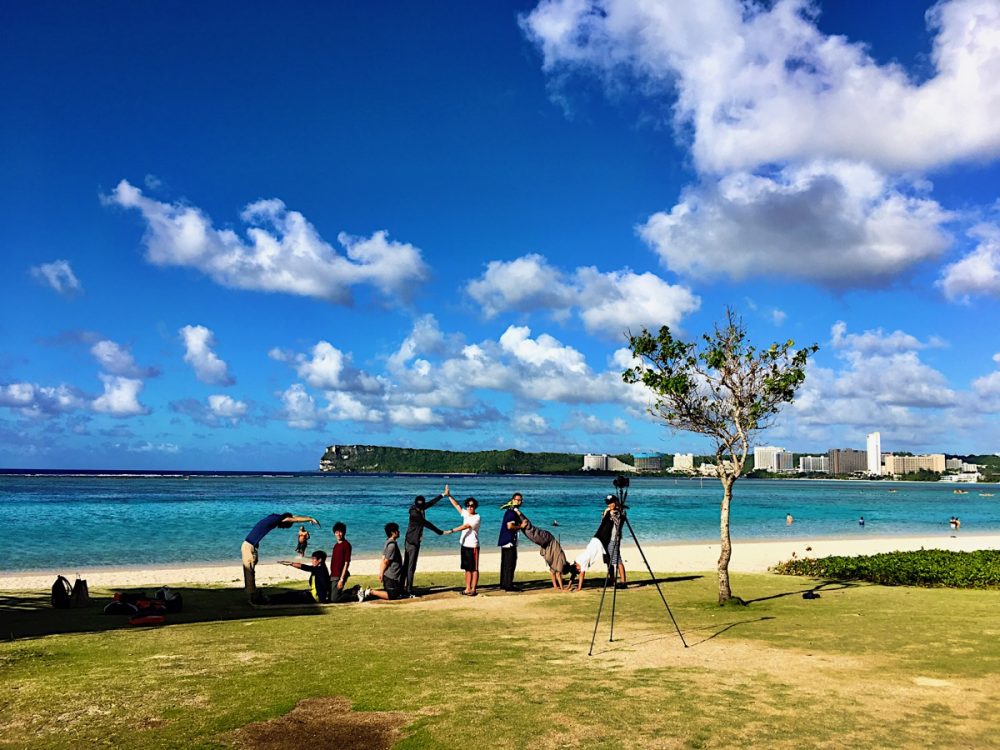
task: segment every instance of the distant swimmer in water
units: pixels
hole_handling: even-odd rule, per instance
[[[790,514],[786,514],[786,525],[790,526],[793,522],[793,516],[789,513]]]
[[[862,527],[866,526],[865,525],[865,520],[863,516],[861,516],[858,521],[858,525]]]

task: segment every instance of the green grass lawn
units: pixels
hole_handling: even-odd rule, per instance
[[[185,611],[158,628],[130,629],[122,618],[100,615],[101,591],[90,610],[51,610],[45,597],[0,594],[0,747],[192,748],[237,745],[234,729],[287,714],[301,699],[342,696],[359,712],[404,712],[402,747],[508,748],[735,747],[999,747],[992,714],[1000,696],[1000,596],[998,592],[827,583],[774,575],[735,575],[733,589],[749,606],[720,608],[714,603],[717,587],[713,575],[673,576],[661,586],[690,647],[685,650],[652,584],[618,592],[614,642],[608,643],[608,616],[601,623],[593,656],[587,656],[601,589],[560,595],[540,586],[517,595],[485,592],[473,600],[442,591],[459,583],[458,575],[426,574],[419,581],[442,592],[416,601],[273,610],[248,608],[239,589],[184,588]],[[291,735],[288,747],[318,747]],[[803,600],[802,592],[817,589],[820,599]]]

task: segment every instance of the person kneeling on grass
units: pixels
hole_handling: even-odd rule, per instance
[[[269,597],[269,603],[286,603],[290,604],[299,603],[330,603],[331,580],[326,564],[326,553],[321,550],[317,550],[312,553],[311,564],[280,560],[280,564],[289,566],[308,571],[310,575],[308,591],[287,592]]]
[[[402,557],[397,542],[400,535],[400,529],[398,524],[391,522],[385,525],[384,529],[387,539],[384,548],[378,577],[383,586],[383,590],[361,589],[358,594],[358,600],[362,602],[370,598],[376,598],[384,600],[395,600],[407,597],[403,575]]]

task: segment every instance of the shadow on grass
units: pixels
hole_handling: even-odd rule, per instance
[[[184,607],[181,612],[167,614],[165,624],[153,626],[131,626],[127,615],[104,615],[103,609],[112,599],[110,594],[102,591],[93,592],[89,606],[69,609],[53,609],[49,592],[0,593],[0,640],[30,639],[54,634],[103,632],[117,630],[132,630],[142,627],[167,627],[178,624],[260,619],[278,617],[316,615],[344,606],[349,606],[351,602],[323,605],[303,603],[251,607],[247,602],[243,588],[188,587],[171,587],[183,597]],[[459,585],[433,585],[428,587],[414,587],[419,598],[433,598],[461,592],[464,588]],[[517,581],[520,591],[543,591],[552,589],[549,579]],[[659,584],[697,579],[701,576],[658,577]],[[500,590],[497,584],[490,583],[479,588],[482,593],[508,594]],[[303,590],[301,586],[268,588],[269,594]],[[639,589],[654,585],[652,580],[630,582],[629,589]],[[598,588],[603,585],[603,579],[597,579],[584,588]],[[388,603],[393,606],[406,605],[404,601]]]
[[[707,642],[734,628],[739,626],[762,622],[777,619],[772,616],[762,616],[762,617],[734,622],[720,627],[716,624],[701,627],[691,628],[685,631],[689,633],[705,630],[715,630],[711,634],[697,641],[690,642],[689,646],[694,647]]]
[[[111,596],[100,593],[92,594],[90,606],[69,609],[53,609],[49,593],[19,592],[0,594],[0,640],[15,640],[67,633],[91,633],[115,630],[133,630],[144,626],[130,625],[128,615],[107,615],[103,613],[104,606],[112,600]],[[252,607],[247,603],[244,591],[240,589],[186,587],[171,587],[183,597],[184,609],[180,612],[167,614],[164,625],[144,627],[168,627],[175,624],[240,620],[306,614],[319,614],[323,610],[320,606],[304,604],[299,606],[277,608],[273,611],[265,607]]]
[[[825,580],[812,586],[804,587],[795,591],[784,592],[754,599],[745,600],[745,605],[792,596],[800,596],[807,593],[816,594],[822,591],[828,592],[848,589],[870,584],[864,583],[834,580]]]

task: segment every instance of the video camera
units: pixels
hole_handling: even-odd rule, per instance
[[[630,482],[629,478],[622,476],[618,476],[613,481],[613,485],[617,492],[619,508],[623,511],[627,510],[628,506],[625,503],[628,493],[628,489]]]

